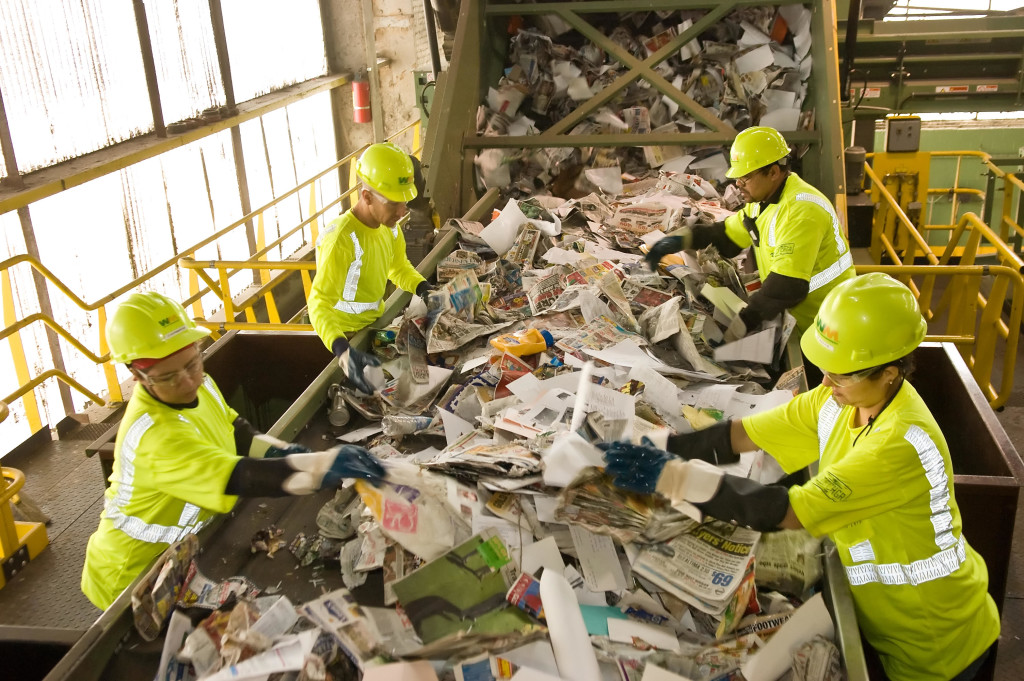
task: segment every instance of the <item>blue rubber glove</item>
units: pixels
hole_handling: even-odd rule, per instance
[[[380,367],[381,363],[379,359],[373,355],[351,347],[345,338],[339,337],[332,342],[332,349],[344,374],[355,388],[366,394],[371,394],[375,393],[375,388],[363,375],[367,367]]]
[[[616,486],[630,491],[649,494],[654,492],[659,478],[667,462],[674,460],[676,457],[656,447],[650,439],[644,437],[641,446],[624,441],[597,444],[598,448],[605,452],[606,472],[613,478],[613,482]]]
[[[267,450],[263,458],[278,458],[297,453],[306,453],[314,451],[304,446],[296,443],[290,443],[287,447],[281,448],[271,445]]]
[[[344,445],[337,448],[334,460],[330,468],[324,476],[320,487],[335,487],[343,480],[347,478],[357,478],[364,479],[377,486],[386,476],[386,472],[380,461],[364,448],[354,445]]]

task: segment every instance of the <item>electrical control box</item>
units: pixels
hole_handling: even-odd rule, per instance
[[[885,148],[887,152],[915,152],[919,150],[920,144],[921,120],[918,116],[896,116],[886,118]]]

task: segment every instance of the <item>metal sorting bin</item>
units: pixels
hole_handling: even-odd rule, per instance
[[[954,492],[962,517],[964,537],[985,560],[989,575],[989,590],[1001,613],[1006,592],[1014,528],[1020,490],[1024,477],[1024,464],[954,345],[950,343],[924,343],[916,353],[917,367],[912,381],[938,422],[948,443],[954,471]],[[994,675],[996,655],[992,655],[976,677],[978,681],[989,681]]]

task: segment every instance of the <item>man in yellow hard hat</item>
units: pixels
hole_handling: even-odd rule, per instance
[[[913,353],[925,336],[927,326],[910,289],[885,274],[871,273],[842,282],[826,296],[812,325],[802,334],[801,345],[805,355],[825,372],[823,384],[774,409],[669,438],[667,453],[651,446],[617,442],[605,444],[606,471],[618,486],[638,492],[660,492],[682,510],[697,511],[761,531],[804,528],[814,536],[830,536],[846,572],[861,632],[878,653],[887,677],[893,681],[970,680],[979,672],[1000,633],[1000,615],[989,591],[985,561],[967,542],[954,492],[954,473],[946,439],[922,397],[909,381],[914,365]],[[737,462],[739,452],[765,450],[790,474],[817,461],[817,474],[806,484],[786,488],[726,474],[716,465]]]
[[[113,361],[126,364],[138,384],[129,401],[117,433],[113,468],[98,529],[89,540],[81,583],[82,592],[99,608],[106,609],[169,545],[205,527],[216,514],[230,511],[239,496],[276,496],[311,493],[351,476],[379,482],[386,473],[378,461],[363,448],[348,445],[319,453],[257,432],[227,404],[213,379],[205,373],[197,342],[210,333],[194,324],[179,303],[156,292],[135,293],[119,306],[105,330]]]
[[[746,247],[753,246],[762,286],[750,296],[747,307],[739,313],[744,328],[733,330],[739,337],[787,309],[794,315],[800,333],[809,328],[821,302],[829,291],[841,282],[854,276],[853,261],[843,227],[828,199],[818,190],[799,177],[790,167],[790,148],[778,130],[767,127],[751,127],[738,134],[731,148],[731,166],[725,175],[734,179],[746,204],[739,212],[714,225],[686,228],[655,243],[645,258],[653,270],[664,256],[686,249],[715,245],[723,256],[733,257]]]
[[[365,368],[380,366],[377,358],[349,345],[347,335],[366,327],[382,313],[385,288],[389,280],[402,289],[425,297],[431,287],[407,258],[404,234],[397,223],[408,213],[406,203],[417,197],[413,162],[407,154],[391,143],[371,144],[356,161],[356,174],[361,183],[356,204],[336,220],[332,221],[320,236],[316,248],[317,272],[307,301],[310,320],[321,340],[333,351],[350,382],[364,393],[372,393],[375,387],[364,373]]]

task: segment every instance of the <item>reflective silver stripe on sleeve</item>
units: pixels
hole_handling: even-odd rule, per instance
[[[846,571],[851,587],[875,582],[885,585],[915,585],[948,576],[956,572],[966,559],[965,539],[961,536],[955,545],[936,553],[929,557],[906,565],[897,563],[881,564],[865,563],[867,564],[846,567]]]
[[[354,314],[359,314],[367,311],[379,309],[381,303],[367,302],[351,302],[342,300],[338,302],[334,307],[335,309],[345,313]]]
[[[126,514],[124,510],[131,498],[134,491],[135,461],[137,449],[143,435],[154,423],[150,414],[143,414],[132,425],[127,432],[118,454],[120,462],[120,474],[116,481],[118,485],[118,493],[112,498],[107,500],[104,511],[104,516],[112,521],[112,525],[134,539],[150,543],[172,543],[184,538],[187,534],[197,532],[208,523],[196,521],[201,509],[193,504],[186,504],[180,517],[179,525],[167,526],[154,523],[148,523],[139,517]]]
[[[119,475],[115,482],[118,486],[116,495],[105,502],[105,513],[108,518],[113,518],[113,514],[120,512],[129,502],[134,491],[135,459],[137,447],[143,435],[155,423],[149,414],[142,414],[128,429],[118,452],[119,466]]]
[[[352,240],[354,248],[354,258],[352,263],[350,263],[346,278],[343,294],[343,300],[348,301],[354,300],[357,292],[361,273],[363,253],[364,252],[357,236],[354,232],[349,234]]]
[[[779,213],[779,209],[777,208],[773,213],[767,229],[767,246],[774,248],[776,245],[775,231],[776,221]]]
[[[397,239],[398,235],[398,228],[397,224],[391,227],[391,231],[393,235],[393,237]]]
[[[946,475],[943,457],[928,434],[918,426],[910,426],[903,438],[916,449],[930,487],[930,501],[931,521],[935,531],[935,541],[938,548],[943,549],[951,547],[957,540],[952,534],[953,520],[949,505],[950,497],[948,476]]]
[[[338,228],[338,222],[333,222],[328,224],[328,225],[319,235],[316,243],[316,247],[319,248],[323,243],[328,235],[330,234]]]
[[[841,224],[833,207],[828,201],[817,195],[802,191],[795,196],[795,201],[806,201],[817,205],[828,213],[832,221],[833,233],[839,258],[827,268],[816,274],[810,279],[809,288],[811,292],[824,286],[834,280],[853,265],[852,255],[846,245]]]
[[[830,397],[821,408],[819,412],[818,425],[819,453],[819,459],[823,454],[826,446],[836,424],[841,408],[835,400]]]
[[[835,262],[827,268],[812,276],[809,283],[809,292],[812,292],[828,284],[844,273],[848,269],[854,266],[851,252],[847,251]]]

